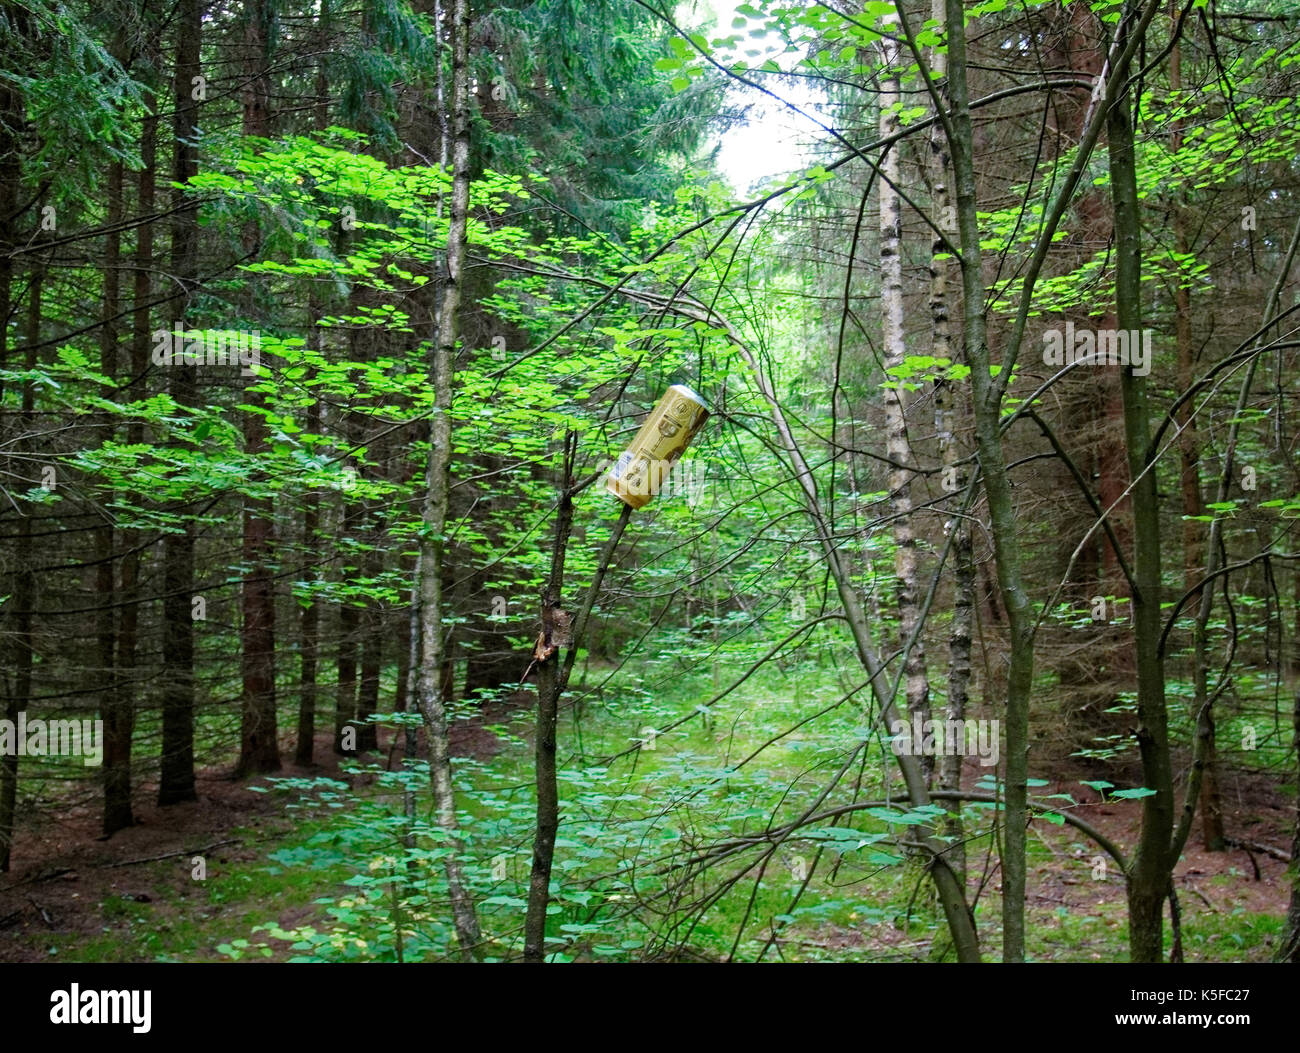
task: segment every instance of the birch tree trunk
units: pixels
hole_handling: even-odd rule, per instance
[[[843,553],[819,497],[812,471],[801,451],[779,401],[759,363],[734,328],[727,326],[754,384],[768,406],[770,416],[778,432],[780,448],[785,452],[804,497],[805,511],[813,527],[826,562],[827,571],[835,583],[860,661],[866,672],[884,727],[891,727],[898,717],[887,673],[871,639],[870,624],[854,586]],[[929,869],[960,962],[980,962],[977,931],[962,888],[944,855],[947,846],[927,823],[913,827],[916,841],[930,852],[934,863]],[[916,757],[904,752],[896,757],[912,807],[919,808],[932,803],[924,773]]]
[[[907,431],[905,382],[887,372],[902,367],[906,356],[902,268],[902,233],[901,200],[897,189],[901,180],[901,165],[898,147],[887,147],[880,163],[879,204],[881,301],[884,361],[887,373],[885,389],[886,451],[890,466],[887,477],[895,546],[895,593],[898,609],[900,646],[914,641],[903,657],[907,719],[911,723],[917,714],[922,721],[929,719],[929,685],[926,671],[924,645],[916,631],[920,617],[917,548],[912,522],[912,452]],[[899,62],[901,47],[887,37],[880,42],[884,69],[879,96],[879,136],[887,142],[899,131],[898,105],[900,100]],[[918,759],[928,782],[933,774],[934,758],[924,754]]]
[[[972,538],[968,516],[957,512],[947,522],[945,528],[952,535],[953,611],[948,650],[948,679],[945,718],[950,721],[964,721],[971,673],[971,651],[974,602],[974,574]],[[951,249],[944,238],[934,235],[930,260],[930,305],[932,332],[932,358],[953,360],[948,285]],[[941,377],[935,384],[934,396],[936,432],[944,467],[942,488],[953,496],[965,490],[968,483],[953,430],[956,417],[951,384]],[[950,191],[950,159],[942,122],[936,121],[931,129],[929,150],[932,217],[945,235],[955,237],[955,224]],[[941,832],[953,842],[946,856],[963,889],[965,885],[965,851],[959,803],[943,822]],[[962,755],[945,753],[939,763],[938,788],[953,792],[961,790]],[[931,77],[938,86],[942,102],[946,102],[947,54],[942,48],[932,48],[930,61]],[[945,23],[944,0],[933,0],[931,17],[941,29]]]

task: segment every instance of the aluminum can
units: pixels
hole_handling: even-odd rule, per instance
[[[644,507],[661,488],[669,473],[708,418],[710,411],[699,395],[685,385],[672,385],[644,421],[632,442],[615,462],[606,479],[605,488],[634,509]]]

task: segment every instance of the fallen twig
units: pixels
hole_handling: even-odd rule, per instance
[[[0,890],[0,894],[6,893],[27,884],[41,883],[71,872],[74,868],[64,867],[30,877],[14,883]]]
[[[1224,837],[1225,844],[1250,852],[1252,851],[1261,853],[1282,862],[1288,863],[1292,862],[1292,856],[1284,850],[1270,845],[1228,837]]]
[[[45,924],[51,929],[55,928],[54,922],[49,912],[38,903],[29,895],[27,898],[37,910]]]
[[[101,865],[98,869],[108,869],[164,860],[189,855],[201,855],[212,850],[226,845],[242,843],[243,838],[236,838],[221,841],[205,846],[191,850],[182,850],[155,856],[116,862]]]

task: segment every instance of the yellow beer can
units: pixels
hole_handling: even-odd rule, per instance
[[[702,427],[710,413],[706,403],[686,385],[672,385],[644,421],[632,442],[613,465],[606,479],[606,488],[621,500],[635,509],[645,506],[660,490],[671,468],[680,458],[695,435]]]

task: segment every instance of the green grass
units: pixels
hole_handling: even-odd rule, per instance
[[[930,881],[892,836],[908,832],[895,813],[856,812],[820,833],[717,857],[707,868],[684,865],[718,851],[720,842],[778,825],[812,807],[836,771],[845,769],[828,803],[902,796],[891,760],[876,746],[850,759],[871,721],[854,700],[833,705],[854,682],[828,666],[767,667],[704,713],[699,703],[737,672],[736,664],[715,671],[697,655],[669,650],[637,666],[642,675],[562,713],[559,733],[563,822],[557,846],[548,934],[557,941],[555,960],[631,960],[682,953],[689,957],[798,961],[913,960],[951,956]],[[61,959],[90,960],[394,959],[400,920],[404,958],[428,960],[452,953],[438,836],[431,826],[425,775],[410,775],[423,828],[409,866],[403,859],[398,778],[375,765],[370,786],[288,780],[286,802],[299,800],[279,832],[244,833],[263,840],[258,860],[228,863],[206,881],[178,885],[164,862],[140,873],[160,891],[150,904],[114,896],[102,904],[103,935],[50,941]],[[458,802],[466,845],[461,853],[493,959],[518,955],[534,823],[531,742],[533,712],[518,709],[493,729],[505,747],[491,759],[457,761]],[[1036,821],[1029,842],[1028,956],[1035,961],[1125,961],[1128,953],[1122,878],[1112,869],[1105,884],[1091,880],[1088,860],[1098,852],[1077,831]],[[1281,919],[1234,910],[1215,913],[1184,897],[1184,946],[1188,961],[1266,960],[1280,932]],[[972,890],[989,867],[975,911],[986,961],[1000,956],[1000,902],[989,805],[965,808]],[[654,745],[609,763],[601,761],[648,737],[655,728]],[[1208,877],[1207,888],[1228,888],[1248,878],[1240,873]],[[592,667],[587,682],[596,684],[608,671]]]
[[[143,864],[134,870],[132,884],[149,890],[150,901],[141,903],[126,895],[110,895],[95,905],[102,924],[99,934],[62,933],[34,934],[25,939],[52,959],[83,962],[128,962],[222,960],[217,945],[247,937],[252,927],[266,920],[268,912],[308,908],[324,888],[340,884],[350,872],[343,866],[296,870],[269,866],[263,858],[249,861],[231,860],[215,869],[210,861],[207,880],[191,880],[187,862],[182,875],[177,860]],[[242,837],[251,844],[266,836],[264,828],[234,830],[232,837]],[[276,835],[296,840],[309,830],[304,824]],[[288,957],[277,950],[274,957]]]

